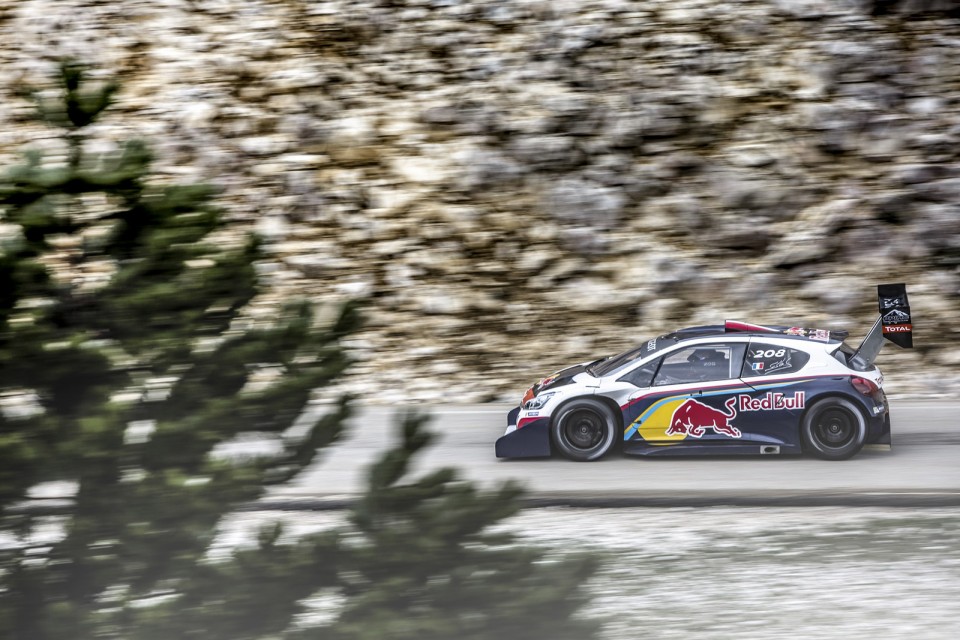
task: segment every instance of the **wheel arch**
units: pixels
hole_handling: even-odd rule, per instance
[[[622,432],[624,427],[623,411],[618,403],[612,399],[603,395],[593,394],[582,394],[567,398],[557,405],[557,407],[551,411],[551,424],[555,417],[559,415],[562,409],[569,403],[577,400],[592,399],[597,401],[607,406],[613,414],[618,429]]]
[[[591,401],[606,407],[613,417],[613,436],[611,445],[601,457],[612,451],[619,451],[622,444],[623,418],[619,405],[612,399],[592,393],[583,393],[566,398],[555,407],[551,412],[549,420],[551,447],[552,452],[563,455],[560,444],[556,442],[554,432],[557,419],[568,405],[578,401]]]
[[[805,402],[804,408],[800,413],[797,423],[798,435],[802,429],[803,422],[810,410],[818,403],[823,400],[834,398],[847,400],[856,406],[866,425],[869,425],[869,421],[871,417],[865,406],[863,401],[854,394],[850,393],[845,393],[835,390],[827,390],[815,395]]]
[[[834,390],[828,390],[815,396],[805,403],[804,409],[800,414],[797,423],[797,441],[805,453],[811,453],[804,434],[804,423],[811,410],[821,402],[833,399],[844,400],[853,405],[860,416],[864,429],[864,443],[869,436],[870,422],[870,416],[862,401],[853,394],[845,393]],[[852,455],[856,455],[856,451]]]
[[[624,424],[623,411],[618,403],[611,398],[600,395],[593,396],[608,406],[611,410],[614,416],[616,423],[617,434],[612,451],[618,451],[622,450],[624,439]]]

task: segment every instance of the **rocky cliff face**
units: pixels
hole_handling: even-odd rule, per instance
[[[116,106],[91,143],[92,151],[109,151],[131,135],[147,138],[158,153],[158,181],[203,179],[223,187],[222,204],[238,231],[254,228],[265,237],[270,257],[260,268],[271,289],[250,316],[266,319],[275,300],[293,293],[328,301],[350,297],[367,300],[368,327],[351,343],[358,362],[349,386],[379,401],[511,398],[533,379],[565,364],[609,353],[673,328],[733,318],[850,329],[856,341],[876,315],[875,284],[907,281],[916,319],[915,353],[888,347],[881,357],[893,392],[960,393],[960,297],[960,21],[913,1],[871,12],[872,2],[835,0],[279,0],[21,0],[0,12],[0,165],[10,165],[25,145],[62,155],[51,133],[26,119],[30,105],[15,95],[18,86],[44,83],[57,56],[74,55],[125,81]]]

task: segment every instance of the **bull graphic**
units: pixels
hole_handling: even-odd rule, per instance
[[[689,397],[673,413],[666,435],[673,435],[684,434],[698,439],[703,436],[707,428],[713,429],[715,433],[737,438],[741,437],[741,431],[729,423],[737,416],[736,403],[736,398],[730,398],[725,402],[726,412],[722,411]]]

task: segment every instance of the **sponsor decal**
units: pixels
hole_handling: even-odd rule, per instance
[[[784,348],[778,348],[768,349],[760,348],[750,352],[748,360],[762,360],[759,362],[750,362],[751,369],[756,372],[760,372],[764,375],[792,368],[792,350]]]
[[[742,394],[738,396],[738,407],[740,412],[775,410],[784,410],[801,409],[805,407],[805,392],[799,391],[790,396],[779,392],[767,392],[764,397],[754,397]]]
[[[706,429],[712,429],[717,435],[725,435],[735,438],[741,437],[741,432],[729,422],[737,416],[736,403],[736,398],[729,398],[725,404],[727,411],[722,411],[700,402],[690,397],[680,405],[672,414],[669,427],[666,432],[667,436],[682,434],[696,438],[700,438],[706,433]]]
[[[782,331],[783,334],[788,335],[806,337],[814,340],[823,341],[829,341],[830,337],[830,330],[796,327],[792,327]]]
[[[558,376],[556,373],[552,375],[543,379],[538,383],[541,388],[550,384],[556,380]]]
[[[800,391],[790,395],[778,392],[768,392],[762,397],[754,397],[744,393],[725,401],[725,410],[717,409],[692,398],[685,400],[672,414],[666,435],[684,435],[699,439],[710,429],[716,434],[739,439],[743,434],[732,422],[740,412],[771,411],[801,409],[805,407],[805,392]]]
[[[648,351],[654,351],[656,348],[656,338],[648,340],[648,341],[646,346]]]
[[[891,324],[902,324],[910,321],[910,314],[898,309],[894,309],[883,315],[883,322]]]
[[[769,392],[780,393],[795,385],[811,382],[814,378],[799,378],[784,382],[767,383],[757,388],[744,385],[737,388],[706,392],[696,400],[689,395],[669,395],[654,393],[639,397],[622,406],[625,417],[630,413],[631,406],[653,396],[653,403],[641,411],[623,431],[624,440],[629,440],[635,435],[646,441],[658,443],[666,441],[678,442],[686,438],[689,430],[703,434],[715,424],[722,428],[715,433],[723,433],[723,427],[731,427],[739,432],[737,404],[741,395],[750,398]],[[790,405],[805,406],[806,397],[789,391],[778,401],[774,396],[769,405],[777,408],[772,411],[785,410]],[[708,397],[724,397],[726,409],[718,410],[707,406],[705,411],[697,411]],[[761,418],[766,414],[754,414],[754,419]],[[759,397],[762,404],[766,397]]]
[[[770,365],[765,373],[770,373],[785,369],[791,368],[792,364],[791,355],[789,350],[784,357],[770,364]]]
[[[912,330],[912,324],[897,324],[895,325],[889,325],[883,326],[883,333],[910,333]]]
[[[880,307],[881,311],[892,309],[898,307],[904,307],[908,306],[906,296],[889,297],[880,297]]]
[[[526,417],[537,417],[540,415],[538,411],[528,411],[526,415],[528,416]]]

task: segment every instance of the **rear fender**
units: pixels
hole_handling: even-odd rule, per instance
[[[852,389],[850,394],[839,393],[835,391],[826,391],[813,395],[807,400],[805,409],[800,416],[799,426],[812,406],[819,401],[833,397],[851,401],[859,410],[865,421],[867,428],[866,444],[889,444],[891,440],[888,408],[885,401],[881,413],[875,413],[874,409],[877,405],[871,397],[862,395]]]

